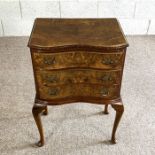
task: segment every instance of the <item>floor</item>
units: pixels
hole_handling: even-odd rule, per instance
[[[37,129],[32,116],[31,110],[33,103],[35,93],[31,60],[29,50],[27,46],[28,37],[18,37],[0,38],[0,154],[3,155],[154,155],[155,153],[155,36],[127,36],[130,46],[127,52],[123,79],[122,96],[125,107],[125,112],[122,119],[117,133],[118,143],[112,146],[109,142],[110,137],[115,114],[114,110],[110,106],[109,109],[110,115],[104,115],[100,113],[103,111],[103,106],[85,103],[77,103],[60,106],[49,107],[49,115],[42,117],[46,141],[45,147],[36,148],[34,144],[39,138]]]

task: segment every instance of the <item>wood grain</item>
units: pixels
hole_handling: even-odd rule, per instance
[[[30,48],[33,68],[36,92],[35,102],[32,111],[40,136],[39,146],[44,146],[44,138],[42,125],[40,117],[41,112],[46,115],[48,114],[47,105],[58,105],[76,102],[87,102],[97,104],[105,104],[104,114],[108,114],[108,106],[110,103],[116,112],[116,117],[114,123],[111,139],[112,143],[116,143],[115,133],[123,113],[124,109],[123,103],[120,95],[123,71],[125,59],[126,51],[128,44],[119,23],[116,19],[65,19],[47,19],[38,18],[35,21],[31,35],[28,44]]]
[[[42,86],[43,85],[47,86],[51,86],[67,84],[71,85],[74,84],[78,84],[82,83],[87,84],[91,83],[92,84],[107,85],[120,84],[121,75],[121,71],[119,70],[108,70],[104,71],[104,70],[84,69],[67,69],[65,70],[49,70],[51,71],[43,70],[38,70],[36,73],[37,81],[38,85]]]
[[[85,97],[90,97],[88,98],[94,97],[98,97],[104,99],[114,99],[118,97],[119,97],[119,85],[106,86],[90,84],[73,84],[71,85],[63,85],[48,87],[47,86],[43,86],[39,88],[40,99],[48,100],[53,99],[62,99],[67,97],[70,98],[79,97],[80,99],[80,96]]]
[[[82,51],[84,52],[78,51],[72,51],[74,52],[56,53],[45,53],[33,52],[32,55],[34,57],[34,61],[36,69],[43,68],[49,70],[54,69],[73,68],[79,67],[86,68],[106,69],[121,69],[123,64],[124,58],[124,52],[110,53],[104,53],[104,50],[102,53],[90,52]]]
[[[128,43],[124,36],[123,32],[118,21],[114,18],[106,19],[99,18],[101,19],[49,19],[45,19],[37,18],[35,21],[33,29],[28,44],[28,46],[32,48],[47,49],[51,49],[57,47],[57,49],[62,48],[66,48],[74,46],[90,47],[94,47],[95,46],[97,48],[101,47],[103,49],[115,49],[124,48],[128,46]]]

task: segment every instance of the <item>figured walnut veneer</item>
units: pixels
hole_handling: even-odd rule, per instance
[[[111,71],[107,70],[105,71],[101,70],[83,69],[71,69],[67,70],[53,70],[49,71],[45,70],[44,71],[40,70],[37,70],[36,73],[37,81],[38,85],[43,86],[41,85],[48,86],[61,85],[66,84],[64,85],[79,84],[90,84],[107,85],[120,84],[121,80],[121,70],[113,70]]]
[[[116,116],[112,133],[111,142],[116,143],[115,135],[117,127],[123,113],[124,109],[120,94],[123,70],[125,58],[126,48],[128,44],[117,20],[115,19],[59,19],[37,18],[35,21],[31,35],[28,44],[30,48],[34,73],[36,92],[35,102],[32,110],[40,135],[40,140],[38,144],[41,147],[44,143],[44,138],[40,115],[42,112],[44,115],[48,115],[47,105],[57,105],[75,102],[87,102],[99,104],[105,104],[104,114],[108,114],[108,104],[111,104],[116,112]]]
[[[80,67],[102,69],[117,69],[122,68],[122,66],[124,59],[124,54],[122,50],[122,52],[112,53],[102,53],[90,52],[86,50],[87,51],[80,52],[82,51],[76,51],[61,53],[42,53],[42,54],[35,52],[33,53],[34,61],[35,65],[36,63],[36,68],[53,69],[71,68]]]

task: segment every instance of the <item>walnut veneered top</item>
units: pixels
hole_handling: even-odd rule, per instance
[[[83,46],[88,47],[98,47],[106,49],[115,49],[124,48],[128,46],[128,44],[123,33],[119,23],[116,18],[94,19],[59,19],[53,18],[55,19],[45,18],[37,18],[35,21],[31,35],[29,41],[28,46],[32,48],[47,49],[51,49],[57,47],[57,48],[62,47],[80,46],[83,47]]]

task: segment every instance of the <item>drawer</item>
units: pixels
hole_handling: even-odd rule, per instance
[[[59,70],[43,71],[39,71],[39,69],[36,73],[37,81],[40,86],[42,85],[51,86],[55,85],[72,84],[82,83],[99,84],[104,85],[115,84],[119,84],[121,80],[121,71],[119,70],[113,71],[97,70],[79,69],[69,69],[67,70]]]
[[[123,52],[107,53],[88,52],[82,52],[76,51],[78,52],[71,52],[53,53],[45,53],[33,52],[32,54],[36,69],[40,69],[43,68],[48,70],[53,69],[69,68],[80,67],[92,68],[101,69],[118,69],[122,68],[124,59],[124,54]]]
[[[39,88],[39,93],[40,99],[48,100],[57,99],[65,98],[70,97],[72,98],[77,97],[89,97],[89,98],[93,97],[97,97],[105,99],[113,99],[118,97],[119,95],[119,85],[113,85],[108,87],[97,85],[79,84],[73,84],[71,85],[63,85],[55,86],[51,87],[43,86]]]

